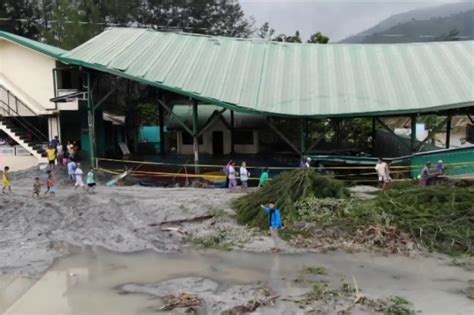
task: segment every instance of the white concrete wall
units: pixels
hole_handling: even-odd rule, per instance
[[[213,148],[212,133],[215,131],[222,131],[224,140],[224,154],[230,154],[231,150],[231,136],[230,132],[224,124],[220,121],[219,121],[203,135],[203,144],[199,146],[199,152],[206,154],[213,154]],[[241,145],[235,144],[235,153],[246,154],[254,154],[258,153],[259,148],[258,143],[258,132],[254,130],[253,134],[254,138],[254,144],[250,145]],[[182,134],[187,131],[177,131],[177,153],[179,154],[188,155],[193,154],[193,144],[187,145],[183,144],[182,138]]]
[[[56,63],[54,59],[25,47],[19,45],[5,40],[0,40],[0,75],[2,75],[36,103],[42,107],[38,111],[43,111],[46,109],[54,109],[54,104],[48,100],[54,96],[54,87],[52,71],[55,67]],[[26,103],[28,100],[21,100]]]

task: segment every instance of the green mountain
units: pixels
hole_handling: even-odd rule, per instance
[[[369,29],[358,34],[349,37],[341,41],[341,43],[382,43],[405,42],[414,42],[438,40],[442,40],[449,37],[450,32],[457,30],[452,35],[457,34],[456,38],[463,39],[473,39],[473,30],[474,20],[473,18],[474,2],[458,2],[455,3],[414,10],[392,16]]]

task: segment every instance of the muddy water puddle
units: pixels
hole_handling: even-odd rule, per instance
[[[324,254],[275,255],[238,252],[190,251],[173,254],[159,254],[152,252],[143,252],[131,254],[120,254],[97,249],[84,249],[56,261],[49,271],[38,279],[28,279],[18,276],[10,275],[0,276],[0,313],[11,315],[30,314],[42,315],[89,314],[108,314],[121,315],[148,314],[150,309],[160,305],[160,301],[147,295],[133,294],[121,294],[117,288],[126,283],[153,283],[182,277],[200,277],[212,280],[223,286],[261,282],[284,298],[293,298],[306,293],[310,285],[293,281],[301,275],[301,270],[308,266],[320,266],[326,269],[327,275],[317,276],[322,280],[337,284],[343,279],[352,283],[353,276],[364,294],[373,297],[402,296],[414,303],[415,308],[424,314],[463,315],[474,314],[474,303],[459,293],[474,275],[460,268],[448,266],[449,260],[437,258],[412,258],[395,256],[387,257],[360,253],[354,254],[335,252]],[[277,303],[276,308],[261,309],[259,314],[300,314],[296,306],[283,307]]]

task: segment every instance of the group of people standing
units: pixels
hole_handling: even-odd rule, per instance
[[[48,161],[48,168],[46,172],[46,177],[44,182],[38,177],[34,178],[32,198],[40,198],[41,194],[42,186],[46,185],[46,190],[43,195],[46,196],[54,197],[57,191],[57,181],[54,172],[56,166],[60,167],[62,166],[66,167],[68,177],[74,184],[74,189],[81,188],[85,191],[92,192],[96,185],[94,170],[90,168],[86,178],[86,186],[83,179],[84,173],[79,162],[76,162],[78,148],[76,143],[69,142],[61,147],[61,145],[57,136],[52,139],[48,145],[47,155]],[[9,167],[5,165],[2,176],[3,193],[11,192],[11,182],[9,174]]]
[[[229,190],[231,192],[235,191],[238,187],[237,178],[240,178],[241,186],[241,190],[245,192],[248,190],[248,182],[251,175],[247,168],[246,161],[242,162],[240,167],[239,172],[237,172],[234,160],[230,160],[226,165],[223,170],[226,177],[226,186]],[[262,172],[260,176],[259,183],[258,187],[263,187],[267,183],[269,179],[269,172],[267,167]]]

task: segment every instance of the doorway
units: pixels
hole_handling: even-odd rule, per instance
[[[216,156],[222,156],[224,152],[224,140],[223,131],[214,131],[212,134],[212,141],[213,155]]]

